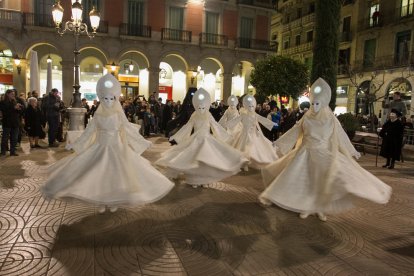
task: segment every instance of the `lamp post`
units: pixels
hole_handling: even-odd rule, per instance
[[[69,110],[70,114],[74,112],[74,117],[70,116],[70,121],[69,130],[79,130],[83,129],[83,116],[84,110],[81,106],[81,101],[79,89],[81,87],[79,83],[80,76],[79,63],[79,38],[80,34],[84,33],[91,39],[95,36],[97,28],[99,27],[100,15],[94,6],[89,15],[92,30],[91,34],[88,30],[87,24],[83,23],[82,20],[83,7],[79,0],[72,0],[72,16],[71,20],[64,23],[64,27],[62,26],[63,12],[64,10],[58,1],[53,5],[52,12],[54,22],[58,33],[62,35],[67,32],[73,32],[74,36],[74,84],[73,86],[74,90],[71,110]],[[80,122],[74,122],[78,120]]]

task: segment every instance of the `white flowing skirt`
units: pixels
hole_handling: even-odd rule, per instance
[[[256,130],[250,133],[246,133],[243,131],[237,136],[233,143],[233,147],[237,149],[242,152],[245,157],[249,160],[249,166],[255,168],[260,169],[273,162],[278,159],[275,149],[272,144],[261,132]]]
[[[167,176],[177,178],[180,174],[184,174],[186,183],[193,185],[201,185],[216,182],[238,173],[240,169],[247,161],[240,152],[223,142],[216,139],[209,134],[206,135],[194,135],[188,140],[178,145],[163,153],[162,157],[154,164],[167,168]]]
[[[49,168],[49,177],[46,183],[42,188],[43,195],[47,198],[69,199],[73,198],[96,204],[105,205],[137,205],[154,202],[165,196],[175,185],[152,166],[149,161],[140,156],[127,146],[123,145],[119,138],[113,137],[115,139],[109,142],[110,136],[104,144],[96,143],[80,154],[76,153],[60,160]]]
[[[264,192],[260,195],[260,198],[266,199],[283,208],[300,213],[315,213],[319,212],[328,213],[335,213],[343,211],[353,207],[353,202],[356,197],[364,198],[377,203],[383,204],[387,203],[391,195],[392,189],[379,179],[364,169],[356,162],[352,159],[339,152],[334,155],[329,151],[322,149],[309,149],[302,146],[299,150],[291,152],[282,158],[266,167],[262,171],[263,178],[266,188]]]

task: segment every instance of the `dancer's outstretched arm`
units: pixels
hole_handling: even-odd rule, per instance
[[[228,142],[232,137],[232,136],[228,134],[228,133],[220,124],[215,121],[214,117],[210,114],[209,115],[210,126],[214,136],[218,139],[224,142]]]
[[[195,111],[191,116],[189,120],[179,131],[169,138],[169,141],[174,141],[178,144],[179,144],[183,141],[186,141],[191,135],[192,130],[194,126],[194,123]]]
[[[260,115],[256,114],[255,115],[256,117],[258,122],[262,125],[269,130],[271,130],[275,124],[274,122]]]
[[[80,153],[84,151],[93,144],[96,138],[96,126],[95,121],[93,118],[88,124],[86,128],[83,132],[81,136],[73,143],[66,146],[66,149],[73,149],[75,152]]]
[[[303,130],[302,129],[302,124],[303,120],[302,120],[297,123],[288,131],[275,141],[274,145],[276,146],[278,155],[280,154],[283,155],[287,154],[290,150],[292,150],[296,143],[298,139],[302,134]]]

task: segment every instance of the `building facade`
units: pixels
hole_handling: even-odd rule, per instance
[[[382,107],[391,99],[394,92],[400,91],[408,109],[407,117],[414,115],[414,107],[411,103],[414,96],[412,92],[414,71],[413,66],[414,62],[412,48],[412,32],[414,25],[414,0],[346,0],[342,2],[340,25],[338,32],[339,46],[338,58],[337,95],[337,106],[336,113],[351,112],[365,115],[370,113],[385,118],[388,111]],[[278,4],[278,12],[272,19],[271,38],[277,45],[277,53],[299,59],[306,63],[311,69],[315,20],[315,0],[280,0]]]
[[[102,17],[95,38],[91,39],[84,35],[80,37],[80,81],[82,97],[92,100],[96,97],[95,89],[96,81],[107,71],[112,72],[122,84],[122,92],[125,97],[148,96],[154,92],[159,92],[160,97],[178,100],[183,99],[188,87],[203,87],[210,92],[212,99],[226,99],[230,94],[241,95],[253,90],[249,84],[250,74],[256,60],[274,51],[274,46],[269,40],[271,18],[275,11],[271,0],[79,0],[83,6],[84,23],[89,24],[88,14],[93,7],[97,7]],[[72,97],[74,78],[74,43],[73,34],[58,35],[53,22],[51,10],[55,0],[23,0],[19,1],[3,0],[0,5],[0,89],[4,90],[12,85],[22,92],[30,90],[30,62],[31,50],[37,51],[40,75],[40,94],[45,94],[46,87],[47,57],[52,59],[52,84],[63,92],[63,98],[68,104]],[[70,20],[72,0],[60,0],[61,4],[64,9],[64,22]]]

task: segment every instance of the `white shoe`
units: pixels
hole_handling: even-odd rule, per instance
[[[302,219],[305,219],[311,214],[307,213],[302,213],[298,216]]]
[[[99,213],[101,214],[105,212],[106,210],[106,206],[100,206],[98,210]]]
[[[325,222],[326,220],[327,222],[327,216],[325,214],[321,213],[317,213],[317,215],[320,220]]]
[[[248,172],[249,168],[248,165],[245,165],[243,168],[244,171],[247,172]]]
[[[192,185],[192,187],[196,189],[197,187],[198,189],[198,185]]]
[[[118,209],[118,207],[110,207],[109,209],[111,213],[113,213],[117,211]]]

